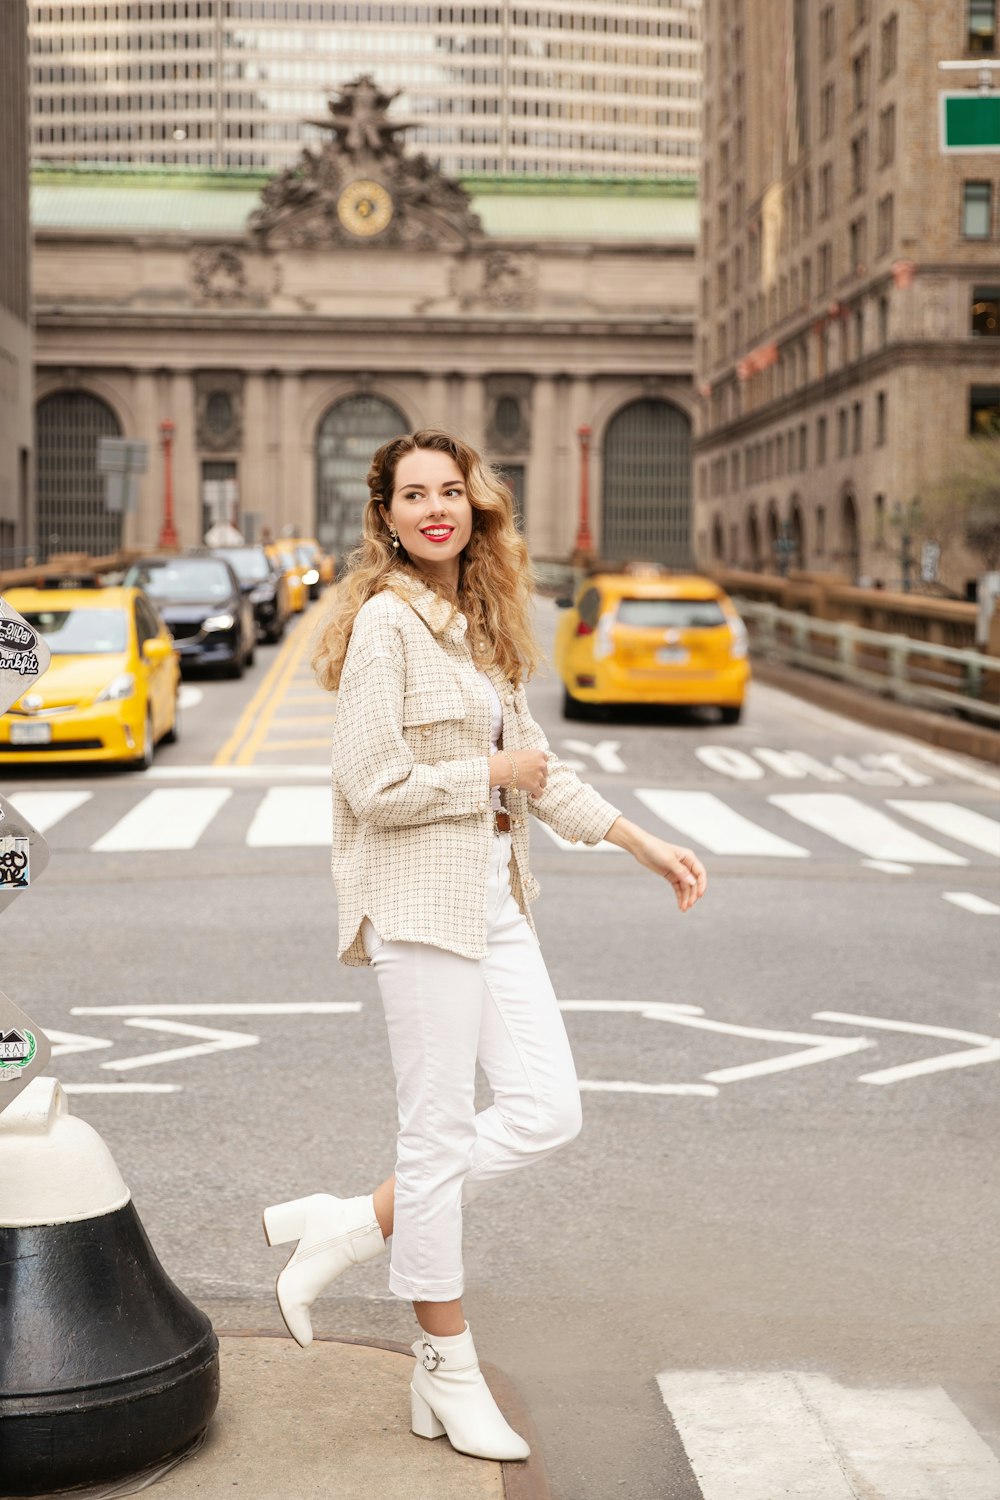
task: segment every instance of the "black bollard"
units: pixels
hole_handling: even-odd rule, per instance
[[[38,1077],[0,1115],[0,1496],[27,1496],[118,1479],[138,1473],[187,1449],[207,1427],[219,1395],[218,1342],[208,1319],[171,1282],[158,1261],[105,1142],[89,1125],[69,1114],[62,1089],[54,1078]]]

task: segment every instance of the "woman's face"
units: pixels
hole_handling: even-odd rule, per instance
[[[454,585],[458,582],[458,559],[472,535],[473,510],[461,470],[453,458],[437,450],[420,449],[403,454],[396,467],[394,488],[390,506],[379,506],[383,521],[394,523],[401,545],[409,556],[425,570]]]

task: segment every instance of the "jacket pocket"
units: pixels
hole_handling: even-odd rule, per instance
[[[438,688],[407,691],[404,696],[402,724],[405,730],[452,720],[459,720],[465,718],[465,709],[461,693],[457,685],[445,684]]]

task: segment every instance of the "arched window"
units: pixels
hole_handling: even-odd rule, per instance
[[[716,515],[713,522],[712,533],[712,548],[713,560],[722,561],[724,557],[724,535],[722,521],[720,517]]]
[[[319,424],[316,440],[316,484],[317,506],[316,536],[324,546],[339,556],[359,540],[364,505],[369,496],[365,479],[374,451],[384,442],[409,430],[407,420],[394,405],[379,397],[364,395],[345,398],[330,408]]]
[[[857,505],[856,499],[851,491],[846,491],[841,499],[840,540],[839,552],[844,572],[853,580],[857,579],[860,569],[860,540]]]
[[[622,408],[609,422],[604,441],[603,492],[601,551],[606,558],[655,560],[681,567],[690,566],[691,475],[690,420],[681,410],[660,399],[641,399]]]
[[[755,506],[751,506],[747,514],[746,524],[747,540],[747,555],[750,568],[754,571],[760,571],[762,566],[761,557],[761,542],[759,525]]]
[[[112,409],[102,399],[83,391],[60,391],[41,400],[36,409],[37,543],[41,557],[63,552],[80,552],[98,556],[117,551],[121,544],[122,513],[108,510],[105,497],[105,477],[96,469],[99,438],[121,436],[120,426]]]

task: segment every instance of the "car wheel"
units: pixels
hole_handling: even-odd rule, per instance
[[[276,644],[282,640],[284,633],[284,621],[281,621],[266,632],[264,639],[266,644]]]
[[[131,763],[134,770],[144,771],[149,769],[153,763],[155,748],[152,713],[151,708],[147,705],[145,718],[143,743],[141,752]]]
[[[246,667],[253,667],[255,660],[255,653],[256,645],[255,640],[252,640],[247,654],[245,660]]]
[[[729,725],[734,725],[740,722],[742,714],[742,705],[736,706],[725,706],[721,707],[721,723]]]
[[[564,719],[573,720],[578,720],[586,717],[586,707],[581,701],[576,699],[570,694],[568,689],[564,688],[562,711]]]
[[[245,668],[244,658],[242,653],[238,653],[233,659],[225,668],[225,675],[233,679],[238,679],[242,678]]]
[[[181,737],[181,723],[179,703],[175,696],[175,701],[174,714],[171,726],[164,736],[164,742],[172,744],[178,742]]]

